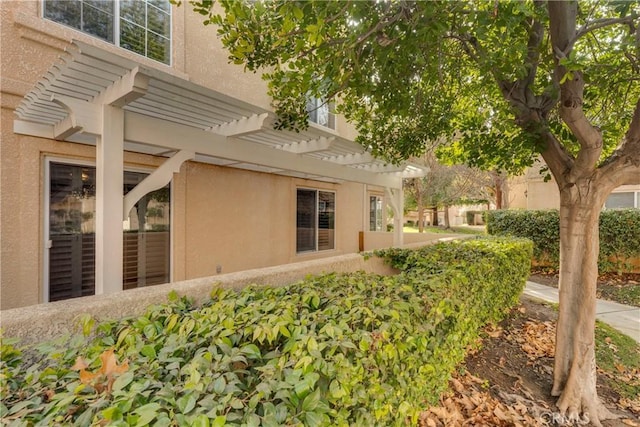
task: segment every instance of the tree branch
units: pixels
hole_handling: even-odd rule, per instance
[[[598,169],[598,174],[604,179],[610,181],[614,187],[625,184],[640,184],[640,98],[636,104],[633,116],[628,129],[622,142],[614,152]]]
[[[596,169],[603,147],[602,132],[590,123],[583,110],[584,88],[585,83],[581,72],[574,71],[560,86],[560,116],[576,137],[581,148],[568,176],[569,183],[573,182],[579,177],[590,175]],[[553,51],[556,52],[556,76],[569,76],[568,70],[560,64],[560,58],[571,53],[571,41],[576,37],[577,2],[550,1],[548,4],[550,24],[550,32]]]
[[[554,134],[547,130],[542,134],[545,144],[545,149],[540,153],[559,186],[561,188],[570,183],[567,177],[573,167],[574,161],[572,157]]]
[[[544,28],[540,21],[534,18],[533,18],[531,23],[527,45],[527,54],[526,65],[528,68],[528,72],[526,77],[523,81],[528,88],[534,82],[540,58],[540,53],[539,49],[544,37]],[[540,7],[540,2],[536,2],[536,7]]]
[[[574,37],[570,39],[563,52],[567,57],[569,53],[573,48],[576,42],[582,37],[598,29],[619,24],[624,24],[628,25],[632,28],[634,28],[634,21],[638,18],[631,15],[619,18],[607,18],[599,19],[586,23],[575,33]]]

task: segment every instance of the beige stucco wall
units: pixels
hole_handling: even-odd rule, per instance
[[[509,200],[508,209],[527,209],[527,182],[525,176],[519,176],[517,177],[513,177],[508,179],[507,184],[509,191]]]
[[[181,189],[175,188],[174,192],[182,191],[186,208],[183,217],[179,216],[177,209],[174,218],[176,225],[176,254],[175,280],[214,275],[219,265],[223,273],[250,268],[256,268],[354,252],[358,252],[358,233],[362,228],[362,210],[364,205],[362,185],[350,183],[334,184],[285,177],[190,162],[183,166],[184,176],[180,178]],[[336,224],[335,249],[314,253],[295,254],[296,188],[307,188],[331,191],[336,193]],[[178,229],[185,232],[177,233]]]
[[[72,39],[77,39],[144,64],[263,107],[270,107],[265,84],[258,75],[242,73],[242,67],[229,65],[213,27],[202,26],[202,18],[187,7],[173,8],[172,65],[166,66],[40,17],[41,1],[1,1],[0,6],[1,58],[0,223],[0,308],[5,309],[42,303],[44,281],[44,251],[45,183],[44,168],[46,158],[52,157],[58,160],[94,163],[95,147],[13,134],[14,110],[22,98],[50,68]],[[334,184],[310,181],[191,162],[186,162],[172,180],[172,277],[174,281],[216,275],[218,265],[224,273],[358,252],[358,232],[368,225],[366,189],[363,185],[350,183]],[[295,253],[295,213],[296,191],[298,187],[336,191],[336,242],[334,250],[305,254]],[[125,152],[125,168],[153,169],[163,162],[163,158]],[[337,130],[342,136],[355,137],[354,130],[338,118]]]
[[[453,233],[449,234],[439,233],[403,233],[403,247],[410,247],[421,246],[438,242],[469,237],[467,236]],[[376,249],[388,248],[393,247],[393,237],[391,233],[379,232],[363,232],[363,251],[372,251]]]
[[[617,188],[613,191],[614,193],[619,192],[629,192],[640,191],[640,184],[636,185],[623,185]]]
[[[527,191],[526,195],[527,201],[527,209],[533,210],[544,209],[558,209],[560,205],[560,198],[558,189],[555,181],[545,182],[541,180],[537,180],[533,181],[529,181],[527,185]]]

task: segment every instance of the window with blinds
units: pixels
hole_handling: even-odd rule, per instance
[[[304,252],[330,250],[335,248],[335,193],[309,189],[297,189],[297,196],[296,227],[296,251],[299,253]]]

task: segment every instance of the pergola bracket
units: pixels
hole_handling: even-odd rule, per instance
[[[182,164],[186,161],[194,159],[196,154],[192,151],[184,150],[180,150],[167,160],[124,196],[123,209],[123,219],[127,218],[130,211],[139,200],[147,194],[163,187],[171,181],[174,173],[178,173]]]

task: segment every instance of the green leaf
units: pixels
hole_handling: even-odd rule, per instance
[[[111,406],[111,407],[104,409],[101,413],[104,418],[105,419],[109,421],[114,421],[121,420],[123,415],[119,408],[116,406]]]
[[[260,359],[261,357],[261,353],[259,348],[254,344],[249,344],[243,347],[242,346],[241,352],[246,355],[251,359]]]
[[[176,402],[178,408],[182,414],[188,414],[192,410],[193,410],[196,404],[197,400],[193,393],[180,397]]]
[[[80,315],[79,321],[82,327],[82,332],[85,337],[89,336],[93,328],[95,323],[95,319],[89,314],[87,313],[83,313],[85,314]]]
[[[129,370],[116,378],[112,386],[112,390],[115,391],[123,390],[126,387],[134,380],[134,372],[130,370]]]
[[[192,420],[192,422],[191,426],[196,427],[210,427],[210,422],[209,418],[205,415],[204,414],[200,414]]]
[[[144,426],[148,424],[158,416],[158,412],[161,407],[158,403],[153,402],[144,405],[135,409],[133,412],[139,416],[135,426]]]
[[[303,19],[304,15],[303,10],[298,7],[294,5],[292,7],[293,16],[294,15],[296,19],[300,21],[301,20]]]
[[[230,403],[230,406],[234,409],[240,409],[244,408],[244,404],[241,400],[237,398],[233,398]]]
[[[309,365],[313,362],[313,359],[309,356],[304,356],[298,361],[294,367],[294,369],[304,368]]]
[[[249,427],[259,427],[260,425],[260,417],[256,414],[250,414],[246,419],[246,426]]]
[[[305,397],[302,403],[302,411],[313,411],[317,408],[320,401],[321,397],[320,389],[317,389]]]
[[[338,399],[347,395],[347,393],[343,386],[337,380],[333,380],[330,384],[329,390],[332,397]]]
[[[305,425],[309,427],[316,427],[324,425],[325,420],[325,416],[324,415],[320,413],[310,412],[306,412],[304,415],[305,421],[306,421]]]
[[[140,353],[146,357],[155,359],[157,356],[155,348],[153,345],[146,345],[141,348]]]
[[[221,376],[215,379],[213,383],[213,391],[217,394],[222,394],[224,391],[226,386],[226,382],[223,376]]]
[[[217,416],[213,421],[211,424],[211,427],[224,427],[226,423],[226,416]]]
[[[167,296],[168,301],[174,303],[180,300],[179,296],[175,290],[173,290],[169,292]]]

